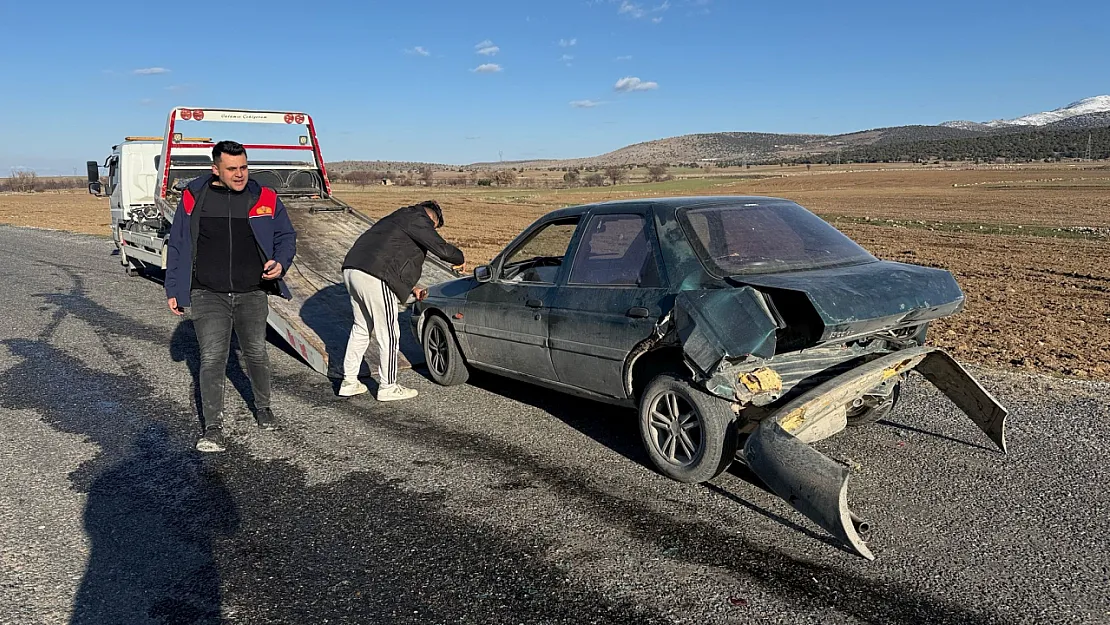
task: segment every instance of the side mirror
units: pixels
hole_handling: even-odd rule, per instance
[[[88,180],[87,187],[89,193],[98,196],[102,195],[102,186],[100,181],[99,166],[97,161],[87,161],[87,176]]]
[[[475,267],[473,275],[478,282],[481,283],[489,282],[492,278],[492,271],[490,265],[480,265]]]

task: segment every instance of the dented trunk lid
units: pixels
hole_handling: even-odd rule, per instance
[[[964,295],[951,273],[946,270],[888,261],[879,261],[834,268],[769,274],[734,276],[728,279],[734,284],[753,287],[767,294],[787,325],[810,324],[810,341],[817,343],[842,340],[887,329],[914,325],[960,312],[964,303]]]

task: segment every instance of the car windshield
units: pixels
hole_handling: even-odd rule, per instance
[[[750,202],[679,209],[678,217],[687,238],[698,255],[709,270],[719,277],[734,275],[813,269],[875,261],[875,257],[829,224],[794,202],[782,200],[755,200]]]

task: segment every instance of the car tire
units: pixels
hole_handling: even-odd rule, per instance
[[[436,383],[445,386],[452,386],[464,383],[469,379],[469,372],[453,332],[446,319],[437,314],[430,314],[425,324],[422,339],[422,347],[429,374]]]
[[[849,427],[860,427],[872,424],[887,417],[891,413],[899,398],[900,394],[901,382],[894,385],[894,387],[889,397],[872,406],[865,405],[857,408],[848,405],[847,412],[846,425]]]
[[[726,470],[734,459],[737,447],[735,425],[737,418],[727,401],[696,388],[680,377],[670,373],[658,375],[647,385],[639,400],[639,425],[642,443],[654,467],[665,476],[682,483],[699,483],[714,479]],[[681,430],[686,434],[685,438],[674,435]],[[679,418],[675,419],[676,407]]]

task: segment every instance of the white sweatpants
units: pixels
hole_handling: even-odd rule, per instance
[[[344,282],[351,298],[354,321],[349,338],[344,360],[344,379],[356,380],[370,342],[370,331],[374,332],[379,352],[379,386],[388,387],[396,383],[397,377],[400,336],[398,320],[398,300],[386,284],[378,278],[361,271],[347,268],[343,272]]]

